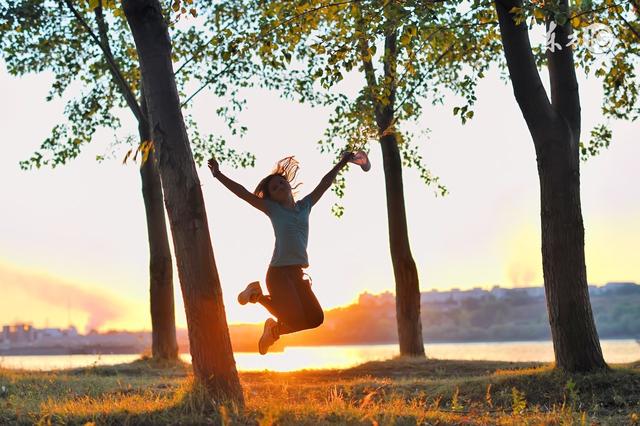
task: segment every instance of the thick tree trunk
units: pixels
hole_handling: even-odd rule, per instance
[[[556,125],[549,125],[549,138],[544,141],[537,141],[536,146],[539,178],[540,182],[542,249],[543,270],[548,311],[553,341],[556,364],[558,368],[572,372],[593,370],[606,367],[603,357],[594,321],[589,297],[585,263],[583,218],[581,211],[579,159],[577,144],[566,124],[563,120],[557,120]]]
[[[539,76],[530,44],[526,22],[516,25],[509,11],[514,7],[522,7],[522,0],[494,0],[499,19],[502,42],[515,96],[533,139],[536,151],[540,184],[543,275],[557,368],[572,372],[597,370],[606,367],[602,354],[589,299],[584,250],[584,230],[581,210],[579,160],[580,114],[579,94],[571,48],[566,47],[571,28],[569,23],[556,27],[555,40],[563,48],[547,54],[552,100],[550,102]],[[561,0],[561,6],[567,8],[567,0]]]
[[[174,360],[178,358],[178,346],[176,336],[172,268],[172,261],[165,218],[161,181],[158,169],[155,152],[151,150],[146,161],[141,165],[140,172],[145,209],[149,244],[150,300],[150,309],[152,324],[152,357],[158,359]],[[139,127],[140,142],[151,140],[149,122],[140,122]],[[141,99],[141,111],[147,117],[149,116],[143,92]]]
[[[408,356],[425,356],[420,313],[420,291],[417,270],[409,245],[402,176],[402,164],[395,134],[391,133],[380,138],[382,152],[385,180],[390,249],[395,279],[396,299],[396,309],[400,354]]]
[[[196,380],[207,388],[214,398],[231,399],[243,405],[243,396],[232,352],[219,278],[212,249],[202,194],[183,119],[171,61],[171,43],[158,0],[123,0],[123,7],[132,32],[138,53],[147,102],[152,122],[152,129],[170,224],[188,325],[190,348]]]
[[[141,176],[143,197],[146,213],[148,237],[150,253],[150,307],[152,323],[152,356],[157,359],[173,360],[178,358],[178,349],[176,337],[171,256],[168,241],[162,196],[161,182],[153,152],[151,152],[146,163],[142,164],[140,172]],[[140,142],[149,141],[151,137],[146,103],[143,92],[141,94],[140,106],[136,101],[134,95],[113,58],[108,35],[108,26],[105,20],[101,3],[93,10],[96,18],[101,47],[114,81],[138,123]],[[66,2],[70,9],[80,18],[70,2]],[[140,85],[142,91],[143,84],[141,80]]]

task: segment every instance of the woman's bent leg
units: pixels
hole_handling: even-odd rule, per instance
[[[304,329],[316,328],[322,324],[324,320],[324,312],[311,288],[310,282],[306,280],[302,280],[298,286],[298,295],[304,310],[306,318],[306,325]]]
[[[324,317],[322,309],[311,289],[309,281],[304,279],[301,267],[295,265],[283,267],[270,267],[267,273],[267,287],[269,291],[269,296],[265,296],[259,300],[278,320],[278,334],[286,334],[306,329],[314,328],[322,324]]]

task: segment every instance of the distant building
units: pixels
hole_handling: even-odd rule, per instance
[[[391,304],[395,303],[395,297],[393,293],[388,291],[380,294],[376,295],[366,292],[359,295],[358,304],[362,305],[371,306],[382,306],[387,304]]]
[[[36,339],[36,335],[35,330],[31,324],[22,323],[18,323],[13,325],[3,325],[3,331],[2,340],[9,343],[14,344],[18,344],[31,342]]]
[[[507,297],[510,289],[502,288],[500,286],[496,285],[491,289],[490,293],[495,297],[498,299],[501,299]]]
[[[59,338],[63,337],[63,334],[61,330],[57,328],[44,328],[46,329],[42,329],[38,330],[38,339],[47,338]]]
[[[591,284],[589,285],[588,286],[588,291],[591,297],[592,296],[598,296],[603,294],[605,292],[604,291],[603,287],[599,287]]]
[[[46,328],[40,329],[34,328],[31,324],[21,323],[17,323],[12,325],[3,325],[0,337],[0,343],[4,346],[22,346],[31,344],[35,342],[54,342],[66,340],[79,337],[77,330],[73,325],[66,329],[54,328]]]
[[[87,335],[81,335],[73,325],[65,329],[51,328],[36,329],[30,324],[18,323],[13,325],[4,325],[0,337],[0,354],[56,354],[79,353],[136,353],[144,350],[151,345],[151,334],[147,332],[114,331],[106,333],[100,333],[94,332]]]
[[[440,292],[435,289],[425,292],[421,292],[421,303],[444,303],[448,301],[451,297],[450,292]]]
[[[640,287],[638,284],[631,282],[609,282],[604,286],[603,290],[608,293],[628,293],[638,291],[640,291]]]
[[[475,287],[467,293],[471,294],[469,295],[475,298],[481,298],[486,295],[488,295],[488,291],[485,290],[480,287]]]
[[[544,298],[545,296],[545,291],[543,286],[538,286],[540,287],[527,287],[519,289],[520,290],[527,296],[531,298]]]

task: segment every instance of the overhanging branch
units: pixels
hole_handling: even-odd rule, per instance
[[[377,79],[375,75],[375,71],[371,59],[370,48],[366,37],[364,21],[360,7],[357,5],[357,10],[356,31],[359,33],[358,38],[358,45],[365,75],[365,78],[369,95],[373,108],[376,120],[380,117],[380,106],[377,97]]]
[[[434,70],[436,66],[453,48],[456,44],[451,44],[446,50],[439,55],[437,59],[433,62],[433,66],[428,69],[418,81],[410,90],[409,92],[398,105],[394,110],[394,115],[407,101],[409,99],[414,96],[415,91],[421,86],[427,76]],[[472,46],[464,50],[464,52],[471,50]]]
[[[513,14],[509,11],[514,7],[522,7],[522,0],[494,0],[495,7],[498,15],[502,44],[514,92],[515,97],[530,128],[535,124],[539,124],[547,120],[551,112],[551,104],[541,80],[533,54],[527,28],[526,22],[515,23]]]
[[[626,20],[622,14],[616,10],[616,13],[618,16],[624,23],[632,32],[636,37],[639,41],[640,39],[640,34],[633,26],[628,20]]]
[[[82,16],[73,5],[70,0],[63,0],[66,5],[78,21],[86,30],[91,38],[102,51],[104,55],[112,75],[124,98],[129,107],[138,121],[146,120],[141,111],[136,98],[123,76],[109,49],[108,45],[104,46],[98,37]],[[101,25],[99,23],[99,31]]]
[[[253,47],[266,36],[270,34],[280,27],[309,14],[328,7],[337,7],[353,3],[358,3],[362,0],[349,0],[345,1],[325,4],[303,12],[292,17],[276,25],[261,36],[256,38],[253,43],[244,48],[242,54]],[[197,90],[184,101],[181,105],[183,107],[187,104],[218,77],[228,70],[230,66],[235,62],[230,61],[222,70],[206,80]],[[178,68],[179,72],[186,64],[186,61]],[[191,61],[194,58],[190,58],[187,62]]]

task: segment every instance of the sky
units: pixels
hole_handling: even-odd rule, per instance
[[[10,77],[0,62],[0,114],[4,138],[0,169],[0,283],[4,292],[0,300],[0,324],[26,320],[38,327],[75,325],[81,329],[149,329],[148,282],[148,247],[139,173],[135,164],[121,161],[129,147],[117,145],[114,158],[99,163],[94,158],[109,151],[115,135],[101,130],[78,158],[59,168],[22,171],[17,162],[28,158],[61,119],[64,105],[60,100],[44,101],[52,80],[49,74]],[[455,98],[438,107],[426,105],[423,116],[411,128],[420,134],[416,139],[427,165],[450,191],[446,197],[435,197],[435,188],[425,186],[414,169],[406,169],[403,174],[410,241],[422,291],[542,285],[539,213],[539,191],[534,147],[510,86],[493,69],[479,85],[474,119],[463,125],[452,114]],[[325,310],[354,302],[362,291],[378,293],[395,289],[389,251],[381,153],[378,143],[371,144],[371,169],[367,174],[357,167],[348,168],[344,216],[338,220],[330,212],[336,197],[329,190],[311,211],[308,251],[313,288]],[[611,147],[581,166],[588,282],[599,286],[609,281],[640,281],[640,187],[638,183],[638,123],[610,121],[615,136]],[[317,149],[331,110],[326,108],[312,108],[279,98],[275,93],[250,89],[247,106],[240,119],[249,129],[245,138],[229,140],[234,148],[253,152],[257,158],[254,169],[234,169],[222,163],[223,173],[252,190],[280,158],[293,154],[300,162],[300,198],[310,192],[333,164],[333,158]],[[229,323],[263,322],[268,314],[258,305],[239,306],[235,296],[252,280],[264,281],[274,242],[270,219],[225,189],[203,165],[199,172]],[[579,73],[583,134],[604,120],[600,114],[601,83]],[[215,118],[217,100],[205,92],[195,100],[194,114],[204,131],[219,132],[220,121]],[[174,272],[177,326],[187,326],[176,272]],[[136,125],[127,118],[118,136],[136,135]],[[351,91],[363,83],[358,75],[345,83]]]

